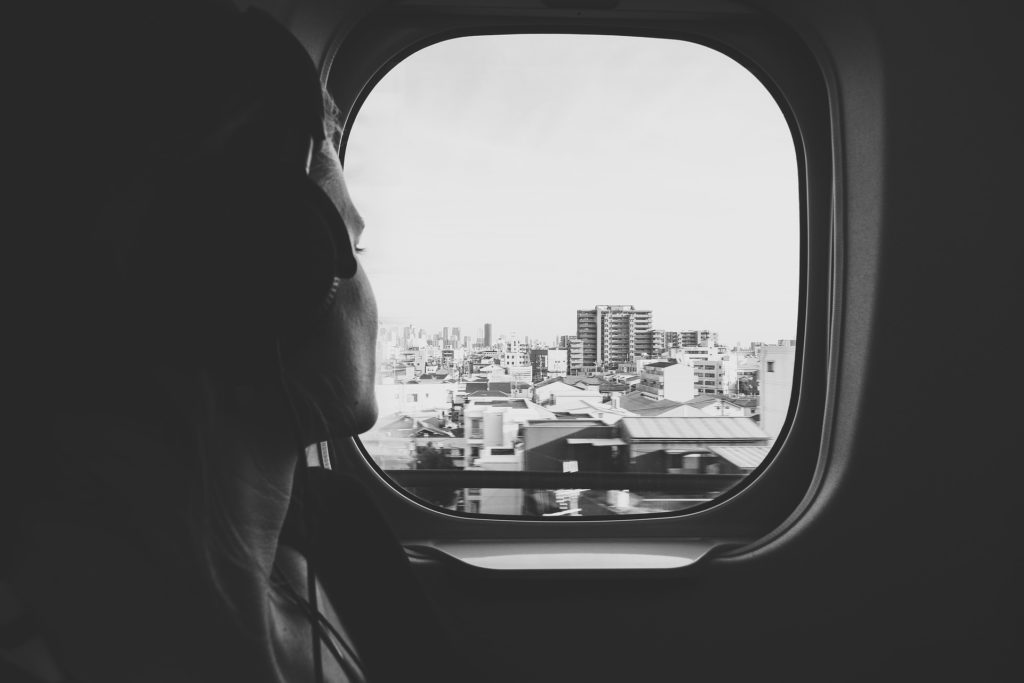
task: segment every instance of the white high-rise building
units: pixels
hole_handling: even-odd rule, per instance
[[[651,352],[651,338],[649,332],[652,327],[652,311],[635,309],[632,305],[599,305],[592,309],[581,309],[577,311],[577,335],[582,345],[582,364],[586,366],[618,363],[634,359],[639,354]]]

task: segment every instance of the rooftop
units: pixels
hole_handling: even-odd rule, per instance
[[[703,408],[705,407],[726,399],[725,395],[715,394],[703,394],[686,401],[685,404],[696,408]]]
[[[753,397],[739,397],[726,399],[737,406],[747,408],[757,408],[759,405],[759,398],[755,396]]]
[[[710,441],[766,441],[771,438],[749,417],[644,417],[624,417],[620,422],[622,433],[632,440],[687,441],[705,442]]]
[[[566,385],[571,386],[575,386],[568,383],[564,376],[553,376],[555,377],[550,377],[542,381],[535,384],[533,388],[539,388],[553,384],[559,382]]]
[[[738,467],[745,469],[753,469],[760,465],[772,447],[765,445],[710,445],[708,450],[718,455]]]
[[[421,380],[429,380],[433,379],[440,380],[446,379],[449,375],[449,373],[432,372],[434,373],[425,373],[420,375],[419,378]]]
[[[709,444],[702,446],[700,450],[717,455],[741,469],[751,470],[759,466],[772,448],[766,445],[731,445]],[[665,449],[665,453],[680,452],[673,449]],[[690,448],[685,450],[691,452]]]
[[[738,407],[747,408],[756,408],[758,405],[758,398],[754,397],[731,398],[721,394],[704,394],[693,398],[685,402],[685,405],[691,406],[697,408],[703,408],[719,401],[732,404]]]
[[[667,399],[657,400],[652,400],[645,398],[638,393],[633,393],[620,396],[619,407],[627,411],[644,415],[657,415],[679,407],[685,404],[679,402]]]
[[[567,378],[563,378],[564,382],[571,385],[578,385],[583,384],[591,386],[599,386],[605,381],[600,378],[596,377],[576,376],[578,377]]]
[[[529,407],[524,399],[512,399],[508,400],[499,400],[489,401],[485,404],[489,407],[505,407],[515,409],[526,409]]]

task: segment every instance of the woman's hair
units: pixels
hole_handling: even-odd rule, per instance
[[[102,240],[110,202],[137,201],[132,178],[167,177],[163,165],[182,154],[231,155],[289,143],[295,128],[304,126],[311,110],[309,87],[274,76],[272,86],[283,89],[268,95],[260,73],[237,73],[245,59],[231,42],[248,40],[237,32],[240,13],[222,3],[201,5],[197,21],[196,3],[169,4],[149,15],[129,12],[139,25],[113,36],[87,32],[89,51],[77,54],[68,79],[80,122],[64,152],[66,184],[53,207],[43,207],[46,233],[31,258],[33,283],[43,302],[18,328],[29,342],[19,359],[27,371],[13,383],[20,409],[16,437],[3,457],[0,488],[0,523],[13,525],[52,488],[55,474],[86,486],[103,486],[91,470],[100,465],[96,450],[107,447],[85,433],[72,435],[79,443],[53,437],[56,417],[68,414],[87,420],[91,411],[124,411],[182,455],[166,475],[182,482],[176,501],[154,501],[151,512],[167,530],[169,546],[183,552],[181,564],[230,615],[238,611],[230,589],[233,575],[254,567],[253,549],[244,543],[238,521],[223,504],[235,473],[221,455],[232,446],[221,427],[239,397],[239,383],[208,366],[168,368],[161,355],[123,340],[147,304],[143,297],[139,310],[115,307],[108,298],[120,296],[124,284],[109,275],[109,241]],[[336,104],[318,82],[320,122],[327,137],[337,145],[342,127]],[[251,69],[274,67],[255,50]],[[300,411],[315,413],[315,406],[306,398],[295,401]],[[280,368],[271,365],[262,381],[277,382]],[[217,136],[216,149],[191,149],[208,141]],[[127,519],[139,510],[124,509],[124,524],[140,522]],[[132,228],[141,232],[152,227],[140,219]],[[296,98],[297,114],[288,107],[289,92]],[[3,539],[10,539],[15,529],[3,529]],[[177,197],[172,192],[159,200],[173,202]],[[291,491],[279,492],[286,501]]]
[[[344,132],[344,121],[340,110],[330,93],[324,87],[323,91],[324,105],[324,123],[326,138],[333,144],[336,149],[340,148]]]
[[[194,487],[189,498],[189,534],[207,582],[225,608],[232,612],[238,612],[230,592],[231,576],[240,571],[246,571],[255,565],[253,550],[245,543],[233,517],[221,504],[226,497],[225,487],[230,485],[233,472],[222,468],[223,461],[216,454],[231,445],[218,442],[216,426],[222,421],[227,402],[233,390],[215,375],[205,372],[199,377],[196,396],[202,409],[193,425],[196,442]],[[274,370],[283,401],[284,416],[292,421],[293,432],[296,437],[295,456],[302,463],[303,448],[310,439],[303,440],[303,426],[311,424],[323,425],[324,420],[313,394],[282,367],[282,359],[279,355]],[[325,112],[324,125],[329,142],[339,139],[344,124],[339,118],[339,109],[325,87],[322,91]],[[281,492],[283,496],[291,496],[290,492]],[[270,576],[264,577],[270,587]]]

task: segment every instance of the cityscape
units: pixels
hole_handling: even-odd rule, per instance
[[[429,504],[464,513],[537,517],[569,517],[677,512],[714,499],[741,481],[767,458],[788,414],[797,346],[794,339],[723,344],[716,331],[704,329],[671,330],[654,327],[654,312],[629,305],[600,305],[576,311],[575,333],[544,340],[514,333],[496,335],[490,321],[472,335],[456,325],[432,329],[400,324],[382,324],[378,334],[376,391],[380,419],[361,439],[372,459],[399,485]]]

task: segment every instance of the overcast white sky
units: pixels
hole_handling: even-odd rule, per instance
[[[680,41],[609,36],[522,35],[460,38],[426,48],[397,65],[372,92],[355,120],[344,162],[352,197],[367,223],[361,259],[375,289],[383,321],[412,323],[432,331],[455,325],[473,337],[490,321],[496,335],[512,333],[550,341],[558,334],[575,334],[575,310],[601,304],[630,304],[653,311],[655,328],[717,330],[723,344],[796,337],[799,234],[798,183],[794,145],[781,111],[762,85],[741,65],[709,48]]]

